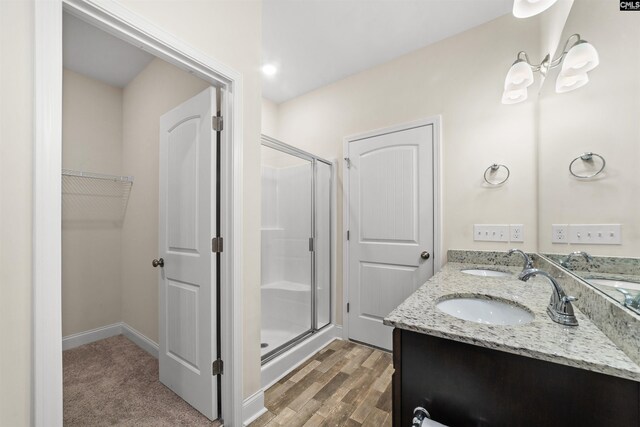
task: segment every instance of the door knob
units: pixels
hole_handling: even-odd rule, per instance
[[[158,258],[160,259],[154,259],[152,262],[152,266],[155,267],[159,267],[157,266],[164,267],[164,262],[163,258]]]
[[[420,256],[421,256],[422,259],[426,260],[430,258],[430,253],[427,251],[423,251]]]

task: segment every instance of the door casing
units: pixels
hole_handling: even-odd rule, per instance
[[[349,323],[347,309],[349,290],[349,243],[347,236],[350,219],[349,201],[350,171],[348,166],[349,148],[349,143],[363,139],[429,125],[433,125],[433,180],[434,190],[433,194],[434,242],[434,274],[441,270],[446,258],[443,253],[442,236],[443,232],[442,225],[441,152],[441,116],[438,115],[419,120],[345,137],[343,141],[343,149],[344,157],[342,161],[343,173],[343,228],[342,232],[343,250],[343,289],[342,293],[343,301],[343,336],[344,340],[349,340]]]
[[[61,270],[61,225],[62,83],[62,9],[117,37],[141,47],[159,58],[189,71],[212,85],[223,88],[223,114],[226,123],[223,135],[221,203],[224,207],[221,212],[221,234],[225,239],[225,251],[222,257],[221,321],[222,357],[226,364],[222,382],[222,413],[226,425],[243,425],[242,358],[243,329],[242,316],[242,212],[243,90],[241,73],[206,55],[117,3],[94,0],[51,0],[34,2],[34,67],[33,226],[32,282],[33,290],[33,337],[31,423],[35,426],[63,426],[62,391]]]

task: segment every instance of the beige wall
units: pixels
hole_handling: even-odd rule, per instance
[[[529,101],[513,106],[502,105],[500,98],[505,75],[519,50],[537,52],[539,45],[539,23],[536,19],[520,20],[508,15],[476,28],[278,105],[277,125],[269,125],[278,132],[278,139],[326,158],[343,159],[343,137],[432,116],[442,115],[442,170],[444,225],[444,249],[508,249],[509,245],[501,243],[473,242],[472,229],[474,223],[519,223],[525,226],[525,244],[511,244],[531,252],[536,250],[537,224],[535,208],[523,210],[523,206],[535,207],[536,169],[536,142],[535,91],[531,91]],[[494,162],[507,164],[511,170],[510,182],[499,188],[484,187],[482,176],[485,169]],[[342,282],[342,244],[337,247],[337,305],[341,308]],[[338,236],[342,235],[343,225],[341,220],[343,169],[338,167]],[[272,115],[272,107],[266,102],[265,118]],[[340,309],[336,321],[342,323]]]
[[[260,156],[261,86],[260,66],[261,56],[261,4],[259,0],[179,1],[156,1],[118,0],[124,5],[159,27],[175,35],[197,49],[239,71],[243,76],[243,138],[244,142],[243,177],[243,201],[244,205],[243,228],[243,273],[244,277],[243,300],[244,353],[243,351],[244,397],[248,397],[260,388],[260,299],[259,295],[260,277],[259,259],[260,249]]]
[[[539,164],[540,198],[539,202],[540,218],[539,252],[566,253],[577,250],[585,250],[595,255],[639,257],[640,249],[640,197],[640,169],[637,164],[640,157],[640,79],[640,26],[637,14],[619,11],[616,2],[597,0],[582,0],[575,2],[562,37],[563,43],[572,33],[578,33],[594,45],[600,55],[600,65],[589,74],[590,81],[586,86],[564,94],[555,94],[556,69],[551,73],[540,98],[540,160]],[[622,245],[564,245],[551,243],[551,224],[622,224]],[[590,150],[605,157],[607,164],[603,178],[582,181],[569,176],[568,163],[580,154]]]
[[[68,211],[63,209],[62,238],[62,331],[64,336],[119,322],[121,318],[121,227],[116,221],[97,220],[95,209],[85,205],[99,206],[96,199],[80,205],[73,203]],[[63,75],[63,119],[62,136],[63,152],[62,162],[63,168],[89,172],[120,175],[122,168],[122,90],[66,69]],[[106,182],[86,179],[84,189],[90,194],[98,194],[105,189]],[[77,179],[71,178],[74,188]],[[71,196],[63,194],[63,201]]]
[[[125,87],[123,99],[123,172],[135,177],[123,225],[121,256],[122,274],[122,320],[154,341],[158,343],[158,270],[151,266],[151,260],[158,257],[159,133],[160,116],[207,88],[209,84],[160,59],[155,59]]]
[[[261,129],[262,133],[273,138],[278,139],[278,133],[279,105],[265,98],[262,98],[262,118]],[[264,158],[263,161],[264,164]]]
[[[32,185],[33,73],[32,59],[33,49],[33,4],[29,1],[0,1],[0,244],[0,372],[0,426],[22,427],[30,424],[31,309],[31,236]]]

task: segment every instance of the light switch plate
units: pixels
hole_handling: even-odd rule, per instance
[[[509,241],[509,226],[505,224],[474,224],[474,241],[484,241],[507,242]]]
[[[569,243],[574,244],[612,245],[622,245],[621,224],[569,224]]]
[[[552,224],[552,243],[561,244],[569,244],[569,224]]]

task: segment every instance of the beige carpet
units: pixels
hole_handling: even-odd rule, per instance
[[[75,426],[219,426],[220,422],[211,422],[160,382],[158,378],[158,361],[126,338],[121,335],[72,349],[63,352],[64,380],[64,426]]]

